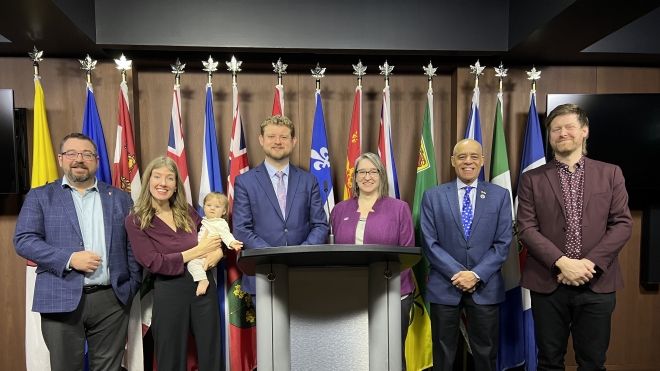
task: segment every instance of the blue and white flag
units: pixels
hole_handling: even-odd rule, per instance
[[[216,130],[213,107],[213,95],[211,83],[207,83],[206,88],[205,119],[204,124],[203,149],[201,177],[198,201],[198,211],[201,216],[204,216],[203,206],[206,195],[211,192],[223,192],[221,171],[219,159],[218,148],[216,134]]]
[[[386,170],[389,188],[389,196],[395,198],[399,199],[400,196],[398,184],[398,179],[392,142],[391,128],[390,93],[390,89],[387,85],[383,90],[380,125],[379,130],[378,153],[382,163]]]
[[[521,169],[520,175],[527,171],[534,169],[546,163],[544,152],[543,137],[542,139],[540,124],[536,107],[536,93],[533,89],[530,93],[530,104],[523,145],[520,169]],[[537,370],[537,349],[535,340],[534,323],[531,307],[531,297],[528,289],[522,288],[523,321],[524,337],[524,346],[526,370],[533,371]],[[523,245],[523,249],[520,254],[521,270],[524,267],[527,250]],[[517,210],[518,201],[516,197],[516,208]]]
[[[98,157],[99,162],[96,176],[98,180],[112,185],[112,179],[108,154],[102,126],[91,83],[87,85],[87,95],[85,108],[83,118],[83,122],[82,133],[90,137],[97,147]]]
[[[464,138],[467,139],[472,139],[477,141],[483,146],[482,134],[480,121],[479,106],[479,101],[480,91],[478,86],[474,87],[472,100],[470,110],[468,117],[465,135]],[[485,176],[484,168],[482,165],[478,178],[479,181],[485,181]]]
[[[331,177],[331,170],[326,131],[320,90],[317,89],[315,94],[316,100],[316,105],[313,126],[310,162],[310,171],[316,178],[318,182],[325,210],[327,215],[331,211],[335,204],[333,189],[333,185]]]

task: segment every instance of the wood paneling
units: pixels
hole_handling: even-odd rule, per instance
[[[660,296],[657,292],[641,290],[639,284],[640,214],[634,213],[634,235],[620,254],[627,286],[617,294],[618,300],[613,322],[612,343],[608,356],[608,368],[622,370],[652,370],[660,363]],[[0,369],[22,370],[24,366],[24,261],[16,256],[11,244],[17,211],[16,202],[2,196],[0,204],[0,272],[0,302],[4,307],[0,331],[0,349],[13,356],[0,358]],[[173,77],[167,64],[161,70],[143,69],[137,64],[129,78],[129,104],[133,114],[141,169],[153,158],[166,152],[172,102]],[[541,67],[543,77],[537,84],[537,105],[539,114],[545,114],[546,93],[660,92],[660,68],[568,67]],[[425,76],[394,74],[390,79],[393,140],[402,198],[411,203],[414,194],[415,168],[427,88]],[[474,83],[468,68],[462,67],[434,78],[434,109],[436,156],[441,181],[449,181],[454,175],[449,162],[452,146],[463,136]],[[55,146],[66,133],[80,130],[85,99],[84,74],[76,60],[48,59],[42,62],[41,72],[52,138]],[[329,71],[321,84],[336,198],[340,200],[344,178],[345,154],[356,80],[354,76],[346,74],[337,75]],[[190,62],[186,73],[181,78],[181,103],[192,194],[196,201],[201,164],[206,74],[201,71],[201,62]],[[261,163],[263,156],[258,140],[260,122],[271,113],[276,77],[270,72],[251,72],[248,65],[238,77],[241,109],[251,166]],[[529,66],[511,68],[504,86],[504,121],[510,166],[515,190],[519,168],[520,149],[527,119],[530,84],[525,73]],[[314,110],[314,79],[307,73],[292,72],[284,76],[285,96],[285,114],[291,117],[297,129],[298,144],[291,161],[307,170]],[[93,83],[111,161],[114,151],[119,73],[109,61],[101,61],[93,75]],[[214,109],[223,175],[227,176],[228,145],[231,133],[232,115],[231,76],[225,71],[220,71],[213,77]],[[31,136],[33,98],[32,67],[28,58],[2,58],[0,62],[0,87],[15,89],[16,106],[28,108],[29,132]],[[376,66],[370,66],[363,82],[363,102],[364,150],[376,152],[382,95],[383,78],[377,74]],[[491,68],[480,79],[481,100],[480,108],[487,170],[489,166],[497,84]],[[569,352],[567,366],[575,365]]]

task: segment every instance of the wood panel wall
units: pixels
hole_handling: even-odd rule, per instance
[[[644,291],[639,285],[640,212],[634,212],[634,235],[620,255],[627,286],[616,295],[618,300],[607,367],[616,370],[654,370],[660,362],[660,295],[657,291]],[[20,200],[16,197],[0,196],[0,303],[3,315],[0,321],[0,347],[4,354],[0,359],[0,369],[24,370],[24,347],[25,275],[24,261],[14,253],[12,238]],[[138,63],[129,76],[129,99],[137,138],[139,163],[142,169],[149,160],[166,152],[172,100],[173,77],[166,64],[160,69],[142,69]],[[542,78],[537,85],[537,105],[539,114],[545,113],[546,93],[611,93],[660,92],[660,68],[584,67],[550,67],[541,67]],[[411,203],[414,193],[415,171],[427,85],[420,68],[420,75],[395,74],[391,79],[393,142],[402,198]],[[449,161],[453,144],[463,137],[474,82],[468,68],[458,68],[434,78],[434,113],[437,162],[441,181],[449,181],[454,176]],[[41,72],[50,128],[55,148],[66,133],[81,130],[85,96],[84,74],[75,60],[48,59],[42,62]],[[353,75],[328,73],[321,84],[336,199],[340,200],[348,130],[356,81]],[[201,70],[201,62],[188,62],[188,71],[181,78],[182,110],[191,187],[193,198],[197,199],[201,163],[206,75]],[[271,113],[275,76],[267,71],[250,71],[249,64],[245,64],[238,78],[240,104],[251,166],[257,165],[264,158],[258,143],[259,123]],[[285,96],[285,112],[297,127],[298,145],[292,156],[292,163],[308,169],[314,106],[314,79],[307,73],[291,73],[284,76]],[[525,73],[528,66],[512,67],[504,86],[504,117],[510,167],[515,187],[519,170],[520,150],[527,118],[530,84]],[[93,83],[110,157],[114,153],[119,75],[109,61],[100,61],[93,75]],[[0,58],[0,88],[15,89],[16,107],[28,107],[28,123],[31,136],[33,99],[32,66],[27,58]],[[368,74],[363,81],[363,118],[365,150],[376,151],[383,79],[375,73],[377,66],[369,66]],[[221,158],[227,159],[231,125],[231,76],[223,70],[213,78],[214,110]],[[497,84],[491,68],[480,79],[481,101],[481,120],[488,173]],[[634,123],[622,123],[622,128],[634,130]],[[570,350],[566,363],[575,369]],[[223,159],[222,170],[226,177],[227,163]]]

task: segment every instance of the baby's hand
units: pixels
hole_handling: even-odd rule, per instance
[[[242,249],[243,245],[244,244],[240,241],[236,240],[232,242],[229,247],[230,248],[236,251],[240,251]]]

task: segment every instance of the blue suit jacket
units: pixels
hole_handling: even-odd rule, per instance
[[[64,189],[60,180],[32,190],[27,195],[17,220],[14,242],[17,254],[37,264],[33,306],[32,310],[36,312],[49,313],[70,312],[76,309],[81,298],[84,279],[84,274],[75,270],[67,270],[67,263],[72,253],[84,250],[82,236],[70,189]],[[141,269],[133,257],[124,226],[124,220],[132,206],[132,201],[128,193],[99,181],[97,184],[102,204],[105,227],[105,239],[108,256],[104,257],[108,263],[111,284],[118,299],[125,305],[129,304],[133,295],[138,291],[142,276]]]
[[[264,163],[237,177],[234,190],[233,219],[233,233],[236,238],[244,243],[244,248],[248,249],[295,245],[320,244],[326,243],[329,231],[317,180],[313,175],[290,164],[289,170],[285,219],[282,215],[278,201],[266,168]],[[243,276],[242,289],[251,294],[255,293],[254,276]]]
[[[447,305],[457,305],[463,295],[462,291],[452,285],[450,279],[456,272],[468,270],[475,272],[481,280],[472,296],[476,304],[497,304],[504,300],[504,285],[501,268],[507,257],[512,235],[512,214],[509,194],[504,188],[485,182],[478,182],[473,221],[469,240],[465,239],[461,220],[456,180],[427,190],[423,196],[420,219],[423,238],[423,251],[430,263],[431,268],[427,285],[427,298],[430,302]]]

